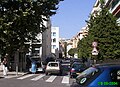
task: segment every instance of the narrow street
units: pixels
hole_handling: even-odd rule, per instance
[[[4,87],[42,87],[40,86],[45,87],[70,87],[70,86],[75,80],[74,78],[70,78],[69,73],[69,63],[64,62],[62,65],[63,69],[63,71],[62,75],[53,74],[47,75],[44,74],[46,73],[42,73],[32,74],[30,73],[16,76],[14,73],[14,75],[10,75],[10,72],[9,75],[2,78],[0,78],[0,85],[2,85]]]

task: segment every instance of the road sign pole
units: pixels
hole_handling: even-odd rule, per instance
[[[93,50],[92,51],[93,63],[94,64],[96,64],[97,57],[99,52],[98,53],[97,46],[97,42],[93,41],[95,42],[92,42]]]

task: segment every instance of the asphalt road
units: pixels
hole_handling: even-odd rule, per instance
[[[28,74],[18,77],[4,78],[0,78],[0,87],[70,87],[70,86],[75,80],[74,78],[70,78],[69,75],[69,68],[68,70],[69,65],[65,64],[64,66],[63,64],[63,74],[61,75],[57,75],[53,74],[49,75],[46,76],[44,73],[32,74]]]
[[[26,78],[1,78],[0,81],[0,87],[70,87],[70,82],[71,84],[73,79],[70,79],[68,76],[69,82],[67,79],[67,76],[57,76],[55,75],[45,76],[41,78],[37,79],[37,77],[41,76],[37,74],[34,75],[30,74],[32,75]],[[66,83],[65,82],[65,78],[67,80]],[[28,76],[26,75],[22,77]],[[64,83],[62,83],[63,81]]]

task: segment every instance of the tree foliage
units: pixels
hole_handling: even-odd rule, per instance
[[[75,56],[73,55],[77,52],[77,48],[71,48],[68,52],[69,55],[73,57]]]
[[[52,15],[56,14],[56,10],[58,9],[58,5],[60,1],[64,1],[62,0],[0,0],[0,52],[4,54],[4,53],[8,53],[14,51],[18,49],[23,48],[24,44],[29,41],[35,39],[35,38],[38,33],[42,33],[47,28],[44,23],[45,21],[49,21],[48,20]]]
[[[81,56],[90,56],[92,50],[92,46],[89,45],[92,44],[93,41],[97,41],[98,43],[98,48],[97,48],[99,52],[98,58],[101,59],[105,59],[109,58],[113,59],[116,58],[120,58],[120,44],[119,46],[120,42],[120,25],[119,27],[117,21],[116,23],[116,18],[110,13],[109,12],[107,9],[108,8],[102,8],[102,9],[99,14],[100,15],[93,16],[92,14],[89,21],[87,21],[89,29],[88,36],[80,41],[78,45],[79,47],[79,54],[81,54]]]

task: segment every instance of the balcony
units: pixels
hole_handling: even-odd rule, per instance
[[[113,13],[120,4],[120,0],[114,0],[112,3],[112,5],[110,9],[110,12]]]

